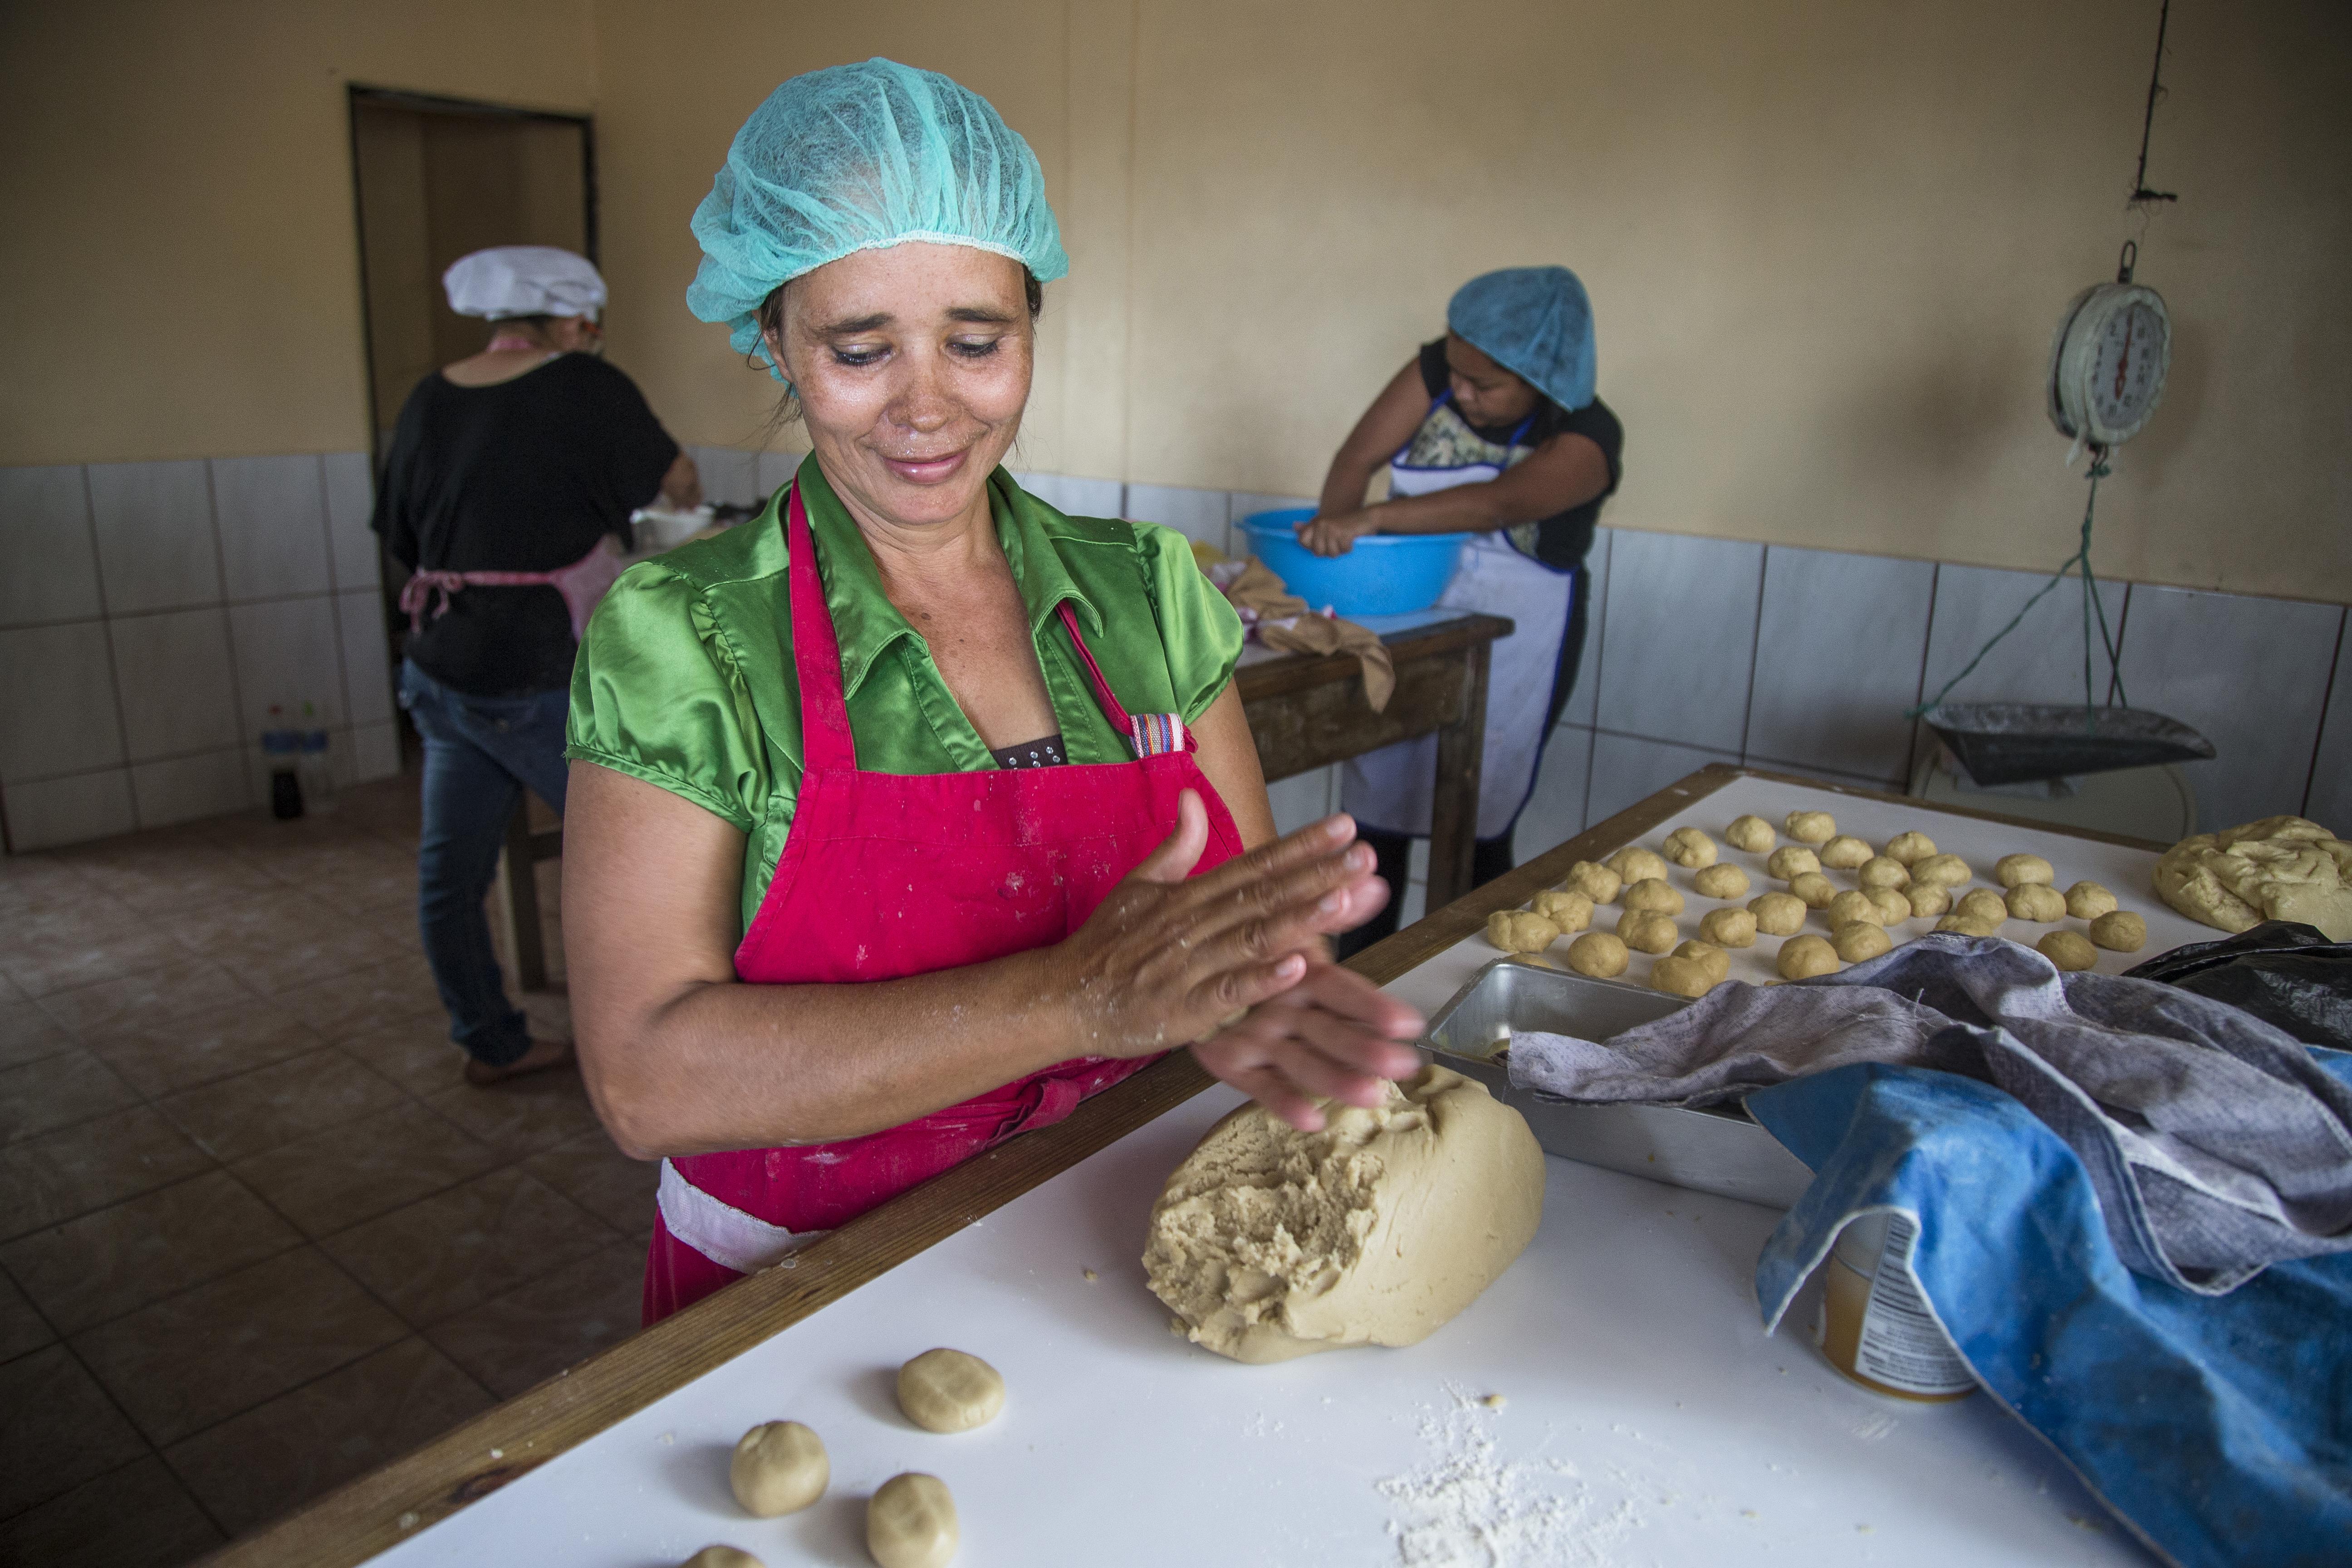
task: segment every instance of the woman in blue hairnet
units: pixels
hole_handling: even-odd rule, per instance
[[[688,302],[786,381],[814,451],[755,521],[630,570],[599,607],[575,666],[563,903],[575,1031],[590,1093],[623,1148],[663,1161],[644,1304],[648,1321],[674,1311],[1007,1136],[1045,1124],[1184,1041],[1206,1068],[1306,1128],[1322,1125],[1321,1100],[1374,1105],[1416,1068],[1417,1015],[1329,960],[1325,940],[1368,919],[1386,896],[1345,817],[1278,839],[1232,676],[1242,627],[1172,530],[1065,515],[1024,492],[1001,467],[1028,399],[1041,285],[1068,269],[1034,154],[985,101],[944,77],[876,59],[787,81],[745,124],[693,226],[706,254]]]
[[[1512,868],[1511,831],[1532,790],[1543,747],[1575,682],[1587,619],[1585,560],[1602,501],[1618,487],[1622,435],[1617,417],[1594,394],[1595,358],[1590,302],[1578,278],[1563,267],[1500,269],[1470,280],[1449,301],[1446,334],[1422,346],[1360,418],[1331,463],[1315,518],[1298,528],[1302,542],[1320,555],[1339,556],[1367,533],[1473,533],[1437,605],[1507,616],[1517,629],[1493,646],[1472,884],[1489,881]],[[1373,752],[1345,765],[1343,804],[1377,855],[1380,877],[1402,895],[1412,839],[1430,835],[1435,736]],[[1341,944],[1349,952],[1394,931],[1395,901]],[[1368,487],[1383,466],[1389,474],[1389,499],[1367,506]]]

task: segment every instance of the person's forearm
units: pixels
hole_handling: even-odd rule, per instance
[[[1377,471],[1378,463],[1366,461],[1344,448],[1333,461],[1318,498],[1318,510],[1319,515],[1336,515],[1354,511],[1362,508],[1371,482]]]
[[[1494,531],[1539,520],[1538,516],[1516,515],[1526,508],[1512,508],[1507,498],[1496,496],[1493,483],[1474,483],[1420,496],[1396,498],[1366,509],[1380,533],[1413,534]]]

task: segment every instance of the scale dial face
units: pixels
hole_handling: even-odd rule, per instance
[[[2083,292],[2062,319],[2053,344],[2048,406],[2053,423],[2063,434],[2105,447],[2116,446],[2138,432],[2160,400],[2169,360],[2169,321],[2162,298],[2146,287],[2104,283]]]
[[[2166,324],[2146,302],[2135,301],[2105,318],[2089,366],[2089,410],[2094,429],[2137,430],[2153,409],[2163,383]]]

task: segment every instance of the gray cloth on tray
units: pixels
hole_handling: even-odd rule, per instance
[[[2135,1270],[2202,1295],[2223,1294],[2274,1261],[2352,1251],[2352,1090],[2316,1067],[2300,1042],[2243,1011],[2162,984],[2083,973],[2063,974],[2036,951],[2002,940],[1947,933],[1925,937],[1836,974],[1783,986],[1722,985],[1685,1009],[1601,1043],[1542,1033],[1514,1034],[1509,1062],[1512,1085],[1580,1101],[1705,1105],[1851,1062],[1875,1061],[1946,1070],[1990,1082],[2022,1102],[2077,1152],[2095,1186],[2116,1250]]]

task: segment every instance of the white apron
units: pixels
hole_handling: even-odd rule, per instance
[[[1575,577],[1543,565],[1516,549],[1503,530],[1475,535],[1434,605],[1506,616],[1516,624],[1513,634],[1492,644],[1475,837],[1489,840],[1508,832],[1530,793],[1542,748]],[[1490,482],[1530,452],[1517,444],[1533,420],[1532,415],[1500,448],[1475,437],[1456,411],[1449,390],[1434,400],[1422,428],[1391,460],[1391,496],[1425,495],[1465,484]],[[1368,753],[1343,764],[1342,807],[1366,827],[1420,837],[1430,834],[1437,737],[1430,735]]]

